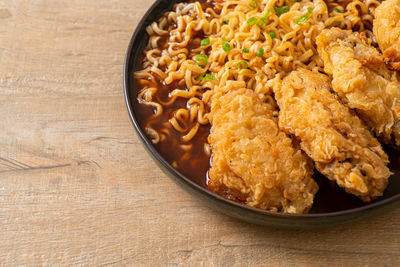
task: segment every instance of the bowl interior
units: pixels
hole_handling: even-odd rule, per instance
[[[221,199],[208,190],[204,179],[200,179],[196,177],[185,176],[177,171],[164,159],[165,155],[162,151],[158,151],[145,134],[141,126],[139,117],[141,113],[140,106],[136,97],[138,89],[133,78],[133,72],[140,68],[140,64],[143,50],[149,39],[144,28],[156,20],[166,11],[171,10],[173,4],[181,1],[157,0],[145,15],[139,24],[132,38],[127,54],[124,73],[124,85],[126,102],[133,123],[139,135],[153,156],[166,168],[170,175],[177,177],[185,183],[189,183],[203,193],[208,194]],[[316,216],[338,215],[342,212],[355,212],[373,208],[395,201],[400,200],[400,150],[391,146],[384,146],[385,151],[389,154],[390,160],[389,166],[393,174],[390,178],[388,186],[383,196],[371,203],[365,204],[358,198],[345,192],[334,183],[330,181],[316,171],[314,177],[319,186],[319,190],[316,196],[313,207],[310,212],[310,216]],[[254,212],[254,209],[243,206],[244,208]],[[274,213],[263,211],[260,212],[270,215]],[[228,200],[220,200],[236,205]]]

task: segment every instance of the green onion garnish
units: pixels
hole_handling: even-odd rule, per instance
[[[222,21],[224,24],[228,24],[229,23],[229,19],[223,19],[223,21]]]
[[[202,46],[206,46],[210,44],[210,39],[208,38],[201,40],[200,45]]]
[[[199,54],[195,56],[196,60],[200,63],[196,63],[196,65],[198,65],[202,67],[206,65],[207,65],[208,61],[208,56],[204,54]],[[201,63],[203,64],[200,64]]]
[[[275,6],[274,8],[275,12],[278,17],[282,14],[288,12],[290,9],[290,7],[288,6],[277,7]]]
[[[230,51],[231,48],[229,43],[227,42],[226,42],[222,44],[222,47],[225,52],[226,52]]]
[[[224,37],[222,37],[222,40],[226,41],[227,39]]]
[[[269,9],[264,17],[258,18],[252,17],[247,20],[247,24],[250,26],[254,25],[255,24],[260,28],[261,28],[265,27],[267,23],[266,24],[266,20],[269,16],[270,12]]]
[[[264,49],[263,48],[259,48],[257,51],[257,56],[259,57],[263,57],[264,53]]]
[[[271,38],[272,39],[276,38],[276,36],[274,32],[270,32],[269,34]]]
[[[309,6],[307,13],[303,16],[300,17],[300,19],[295,19],[295,23],[299,25],[303,25],[307,20],[312,13],[313,9],[310,7]]]
[[[268,10],[265,16],[257,20],[257,24],[256,25],[260,28],[261,28],[265,27],[267,23],[266,24],[266,19],[269,17],[270,11]]]
[[[332,9],[336,12],[341,13],[345,12],[344,11],[338,8],[336,8]]]
[[[251,1],[249,4],[249,6],[253,8],[257,8],[258,7],[258,3],[255,1]]]
[[[247,24],[250,26],[254,25],[257,21],[257,18],[253,17],[252,17],[247,20]]]
[[[242,49],[242,52],[245,53],[249,53],[249,49]]]
[[[204,75],[206,76],[200,77],[200,80],[206,80],[206,79],[210,80],[214,80],[215,78],[215,74],[213,73],[212,75],[208,74]]]
[[[266,26],[266,22],[261,19],[258,20],[256,25],[260,28],[262,28]]]
[[[238,68],[241,69],[247,69],[248,67],[248,65],[246,61],[240,61],[238,64]]]

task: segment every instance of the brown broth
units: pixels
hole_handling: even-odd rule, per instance
[[[153,108],[140,104],[138,99],[136,99],[136,112],[140,128],[145,129],[147,125],[156,130],[167,128],[170,136],[165,140],[154,145],[157,150],[171,166],[175,161],[177,165],[177,170],[190,179],[200,185],[207,187],[207,173],[210,167],[210,157],[205,153],[204,149],[210,129],[210,125],[200,125],[198,132],[193,139],[188,142],[181,141],[182,134],[174,129],[168,120],[174,116],[174,112],[180,108],[187,108],[187,99],[179,98],[167,105],[163,105],[163,112],[159,117],[155,116]],[[181,85],[183,81],[175,81],[168,85],[153,73],[156,78],[155,84],[152,85],[158,89],[155,97],[159,103],[167,103],[170,99],[170,93],[175,89],[179,89],[188,90],[185,86]],[[203,31],[192,32],[191,41],[186,45],[190,55],[191,50],[200,46],[200,41],[208,37]],[[214,1],[208,0],[199,1],[204,11],[209,7],[219,14],[221,10],[219,4]],[[157,43],[162,50],[167,48],[170,35],[166,33]],[[188,151],[183,150],[180,145],[191,144],[193,148]],[[196,122],[192,123],[186,122],[185,128],[192,128]],[[145,58],[144,54],[139,62],[142,64]],[[171,25],[169,31],[177,27],[175,25]],[[136,81],[136,88],[142,88]],[[165,71],[167,67],[163,66],[160,70]],[[205,49],[206,54],[208,49]]]
[[[149,126],[156,130],[163,128],[168,129],[169,137],[165,140],[154,145],[154,146],[164,159],[170,164],[177,163],[177,170],[196,183],[201,185],[206,186],[206,178],[207,172],[210,166],[210,159],[204,150],[204,145],[206,144],[210,129],[210,125],[200,125],[198,132],[193,139],[188,142],[181,141],[182,134],[175,130],[167,120],[174,116],[174,112],[180,108],[186,108],[187,99],[181,98],[177,98],[175,101],[167,105],[163,105],[163,113],[159,116],[155,116],[154,109],[138,102],[136,103],[136,113],[140,127],[143,129]],[[169,94],[175,89],[186,89],[185,87],[179,86],[177,81],[167,85],[159,79],[156,79],[158,90],[155,97],[160,102],[167,102],[170,98]],[[188,151],[183,150],[180,146],[185,144],[192,144],[192,149]],[[190,129],[196,122],[192,123],[188,122],[183,126]]]

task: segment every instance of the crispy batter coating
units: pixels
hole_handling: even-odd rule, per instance
[[[375,11],[375,18],[373,21],[373,32],[385,59],[385,61],[389,63],[393,69],[400,70],[400,0],[387,0],[382,2],[382,4],[377,7]]]
[[[247,88],[229,92],[225,95],[213,98],[210,116],[212,128],[208,140],[212,149],[212,164],[209,174],[209,188],[215,192],[227,198],[241,202],[251,206],[267,210],[291,213],[305,213],[311,208],[314,196],[318,189],[316,182],[312,179],[313,167],[311,162],[301,150],[293,147],[291,139],[278,129],[277,120],[272,113],[277,110],[273,107],[275,103],[271,97],[271,103],[263,103],[253,91]]]
[[[387,185],[390,174],[389,169],[385,166],[388,161],[388,157],[382,149],[380,143],[375,139],[357,116],[349,109],[338,101],[336,96],[330,92],[331,85],[328,77],[322,74],[302,69],[293,72],[284,79],[281,86],[274,88],[275,96],[280,107],[279,120],[279,126],[288,134],[293,134],[300,142],[301,147],[315,162],[316,168],[329,179],[335,181],[348,192],[361,197],[364,201],[368,202],[382,195]]]
[[[324,30],[317,38],[318,51],[324,62],[324,69],[326,73],[333,76],[332,85],[333,89],[347,106],[356,110],[359,115],[375,133],[378,137],[386,143],[391,143],[394,138],[397,145],[400,145],[400,84],[398,80],[396,72],[390,71],[384,63],[382,55],[374,48],[370,46],[360,37],[355,35],[349,31],[345,31],[337,28],[333,28],[328,30]]]

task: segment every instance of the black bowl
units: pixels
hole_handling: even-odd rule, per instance
[[[208,190],[205,186],[186,177],[172,167],[158,152],[147,137],[138,122],[137,113],[135,112],[138,102],[136,98],[137,90],[133,77],[133,73],[138,67],[143,49],[147,42],[148,38],[145,28],[160,17],[166,11],[171,10],[173,4],[181,1],[158,0],[154,3],[141,20],[134,33],[128,48],[124,68],[124,91],[127,108],[132,122],[137,133],[143,142],[147,150],[161,169],[174,181],[190,193],[202,201],[211,208],[231,216],[253,223],[269,226],[289,228],[306,228],[310,229],[330,226],[341,225],[349,223],[382,213],[400,205],[400,173],[398,157],[400,153],[394,148],[386,148],[393,152],[391,168],[395,174],[390,178],[390,182],[384,196],[372,203],[368,204],[363,203],[356,197],[349,195],[326,179],[317,174],[316,179],[320,187],[316,197],[314,206],[309,214],[286,214],[261,210],[230,201],[219,196]]]

